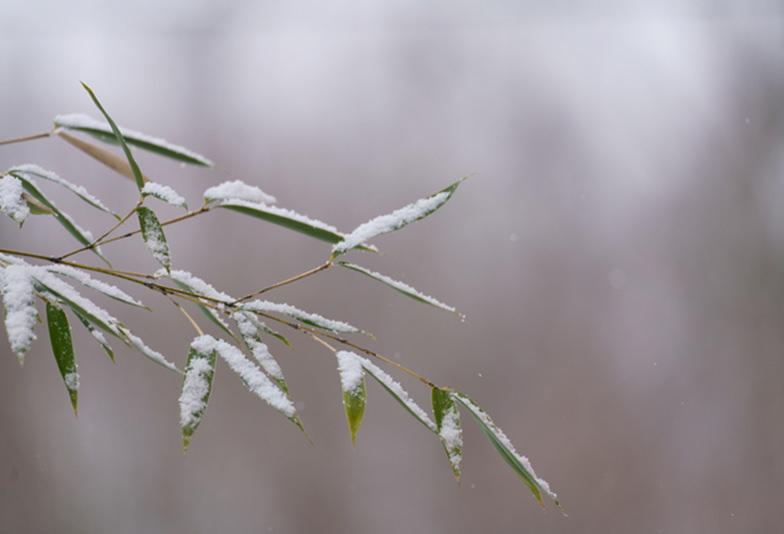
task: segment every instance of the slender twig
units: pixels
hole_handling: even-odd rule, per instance
[[[251,299],[269,291],[289,284],[303,279],[329,268],[334,264],[329,259],[328,261],[304,272],[273,284],[255,292],[249,294],[235,301],[234,304],[238,304]]]
[[[30,141],[50,137],[52,132],[46,132],[37,134],[10,139],[0,141],[0,146]]]
[[[332,352],[335,353],[337,352],[337,349],[316,335],[311,333],[309,333],[310,337],[321,344],[322,345]]]
[[[161,226],[165,226],[186,220],[210,211],[210,206],[203,206],[197,210],[191,211],[184,214],[165,221],[160,222]],[[131,237],[142,232],[141,228],[132,231],[106,240],[100,244],[108,244],[113,242]]]
[[[170,297],[168,298],[178,310],[183,314],[193,327],[199,336],[203,336],[204,332],[203,331],[198,324],[182,305],[177,302],[174,298]]]
[[[126,222],[136,211],[142,203],[144,201],[140,199],[133,208],[110,228],[92,242],[80,248],[74,250],[57,258],[60,261],[84,251],[93,249],[102,244],[107,237]]]

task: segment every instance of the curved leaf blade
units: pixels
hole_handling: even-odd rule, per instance
[[[101,347],[106,354],[113,363],[115,362],[115,357],[113,349],[108,343],[103,333],[93,326],[88,319],[72,308],[70,309],[84,327]]]
[[[70,327],[66,314],[60,307],[47,301],[46,306],[46,311],[49,334],[53,354],[67,390],[74,414],[78,413],[78,399],[79,377],[75,360]]]
[[[122,158],[115,154],[98,146],[71,135],[63,131],[56,131],[57,135],[71,146],[79,150],[115,172],[135,182],[135,178],[132,170],[126,159]],[[149,180],[148,176],[144,175],[145,180]]]
[[[460,480],[463,443],[460,415],[450,390],[436,387],[432,389],[432,405],[438,434],[452,468],[453,474],[458,481]]]
[[[143,239],[147,247],[150,251],[155,259],[168,271],[171,267],[171,259],[168,244],[161,224],[153,211],[143,206],[138,206],[137,212]]]
[[[183,439],[183,447],[186,451],[193,435],[203,419],[211,393],[217,356],[216,350],[199,350],[203,348],[197,343],[193,343],[190,347],[183,380],[182,391],[179,398],[180,414],[180,423]]]

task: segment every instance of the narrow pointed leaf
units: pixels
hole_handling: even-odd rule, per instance
[[[537,476],[532,467],[528,458],[518,453],[509,439],[480,406],[463,393],[453,392],[453,399],[459,402],[475,419],[485,435],[503,459],[518,475],[528,487],[538,501],[542,504],[542,493],[546,494],[555,502],[556,506],[560,506],[557,496],[550,488],[548,483]]]
[[[68,134],[62,131],[56,131],[58,136],[72,146],[76,148],[117,173],[135,182],[135,176],[127,160],[103,148]],[[148,179],[145,174],[144,176],[146,182]]]
[[[460,415],[450,390],[439,388],[432,388],[432,404],[438,435],[443,445],[455,477],[458,481],[460,480],[463,442]]]
[[[343,394],[343,404],[352,441],[352,445],[356,443],[356,437],[361,426],[365,411],[367,395],[364,370],[361,359],[353,353],[346,351],[341,351],[336,354],[340,376],[341,387]]]
[[[216,207],[223,208],[257,218],[309,236],[313,238],[331,243],[337,243],[343,241],[345,235],[341,233],[333,226],[290,210],[264,204],[238,200],[228,200],[218,203]],[[365,245],[360,247],[364,250],[376,251],[375,247]]]
[[[395,231],[424,218],[436,211],[449,200],[463,180],[463,178],[440,191],[406,206],[386,215],[379,216],[357,227],[341,241],[333,245],[333,256],[338,256],[352,249],[360,246],[368,240],[380,235]]]
[[[90,323],[88,319],[76,312],[72,308],[72,311],[84,327],[101,347],[112,362],[115,362],[115,356],[112,347],[110,346],[103,333]]]
[[[187,450],[192,437],[202,420],[210,397],[214,375],[216,359],[216,350],[202,351],[197,338],[190,348],[187,361],[181,394],[179,398],[180,414],[180,422],[183,438],[183,447]]]
[[[450,312],[456,312],[455,308],[439,301],[432,297],[422,293],[409,285],[386,276],[349,262],[339,261],[338,264],[350,270],[361,273],[370,278],[378,281],[394,289],[400,293],[410,298]]]
[[[359,329],[345,322],[326,318],[318,314],[305,311],[285,303],[278,303],[260,300],[253,300],[241,305],[243,310],[254,312],[277,313],[285,315],[294,319],[304,324],[332,332],[347,333],[356,333],[361,331]]]
[[[46,309],[49,335],[53,352],[58,368],[66,386],[74,413],[78,412],[78,400],[79,376],[75,359],[69,322],[64,311],[57,305],[47,302]]]
[[[129,331],[126,327],[120,327],[120,330],[125,338],[129,341],[130,345],[147,358],[161,366],[175,372],[180,372],[176,365],[166,359],[162,354],[147,346],[143,340]]]
[[[47,271],[70,278],[79,282],[83,285],[97,291],[114,300],[136,307],[149,310],[145,305],[115,286],[93,278],[83,271],[66,265],[51,265],[44,267]]]
[[[184,147],[173,144],[167,141],[125,128],[120,128],[123,138],[127,144],[185,163],[202,166],[212,166],[212,161]],[[57,127],[86,133],[104,142],[117,144],[117,138],[113,125],[102,122],[81,114],[56,115],[54,122]]]
[[[138,206],[137,211],[138,217],[142,233],[143,240],[155,259],[168,271],[171,266],[171,262],[169,249],[163,229],[157,217],[153,211],[143,206]]]
[[[88,93],[96,106],[104,116],[109,124],[117,142],[119,143],[125,155],[135,180],[137,186],[140,191],[143,188],[145,181],[140,169],[127,145],[119,128],[103,107],[91,88],[86,84],[82,82],[82,85]]]
[[[262,368],[283,391],[288,395],[289,391],[285,377],[279,364],[271,354],[267,346],[262,340],[260,333],[261,327],[261,323],[253,314],[246,312],[236,312],[232,316],[236,323],[239,331],[248,349]]]

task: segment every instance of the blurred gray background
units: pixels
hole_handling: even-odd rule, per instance
[[[119,123],[199,150],[218,162],[213,170],[186,168],[152,155],[137,153],[144,172],[184,194],[196,206],[205,187],[231,177],[259,185],[287,206],[347,229],[468,175],[472,177],[438,216],[376,241],[383,255],[355,255],[356,261],[421,288],[467,313],[467,322],[401,297],[357,274],[334,270],[274,293],[270,297],[360,325],[379,336],[368,344],[442,383],[466,390],[485,406],[560,495],[569,516],[541,508],[467,419],[463,483],[456,486],[438,442],[372,383],[366,420],[354,450],[346,433],[334,358],[313,342],[293,335],[295,351],[269,342],[284,368],[313,443],[246,390],[226,368],[220,368],[207,416],[186,456],[181,453],[178,420],[179,378],[122,347],[113,366],[80,331],[76,336],[82,381],[79,418],[73,418],[43,330],[21,369],[3,339],[0,366],[0,530],[4,533],[507,532],[780,533],[784,476],[784,15],[781,2],[209,2],[205,1],[73,2],[4,0],[0,6],[0,139],[47,130],[57,112],[96,112],[77,81],[89,82]],[[232,294],[246,293],[324,261],[327,245],[233,213],[216,213],[169,228],[175,262]],[[0,168],[32,161],[84,185],[120,212],[134,203],[134,186],[56,139],[0,148]],[[106,304],[157,349],[182,365],[192,330],[167,301],[129,287],[155,308],[155,314]],[[30,219],[21,233],[5,217],[0,223],[1,246],[56,253],[73,249],[71,238],[50,220]],[[157,268],[139,241],[131,240],[105,249],[119,268],[149,271]],[[96,231],[112,220],[57,192],[58,204]],[[429,394],[416,382],[403,382],[425,405]]]

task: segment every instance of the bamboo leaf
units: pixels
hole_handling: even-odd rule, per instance
[[[510,440],[483,409],[466,395],[455,391],[452,396],[454,400],[458,401],[473,417],[477,422],[485,435],[503,459],[518,475],[528,487],[538,502],[542,505],[542,493],[547,494],[554,502],[556,506],[560,506],[557,496],[550,488],[548,483],[536,475],[528,459],[517,452]]]
[[[452,196],[464,178],[448,186],[440,191],[406,206],[386,215],[379,216],[357,227],[341,241],[333,246],[333,257],[337,257],[354,248],[359,247],[371,238],[398,230],[412,223],[422,219],[433,213],[446,203]]]
[[[9,343],[20,364],[24,364],[24,358],[36,337],[34,330],[39,318],[35,303],[35,281],[31,274],[32,267],[23,262],[9,264],[4,268],[0,270],[0,283],[5,313],[5,325]]]
[[[365,411],[367,395],[364,370],[361,359],[353,353],[346,351],[341,351],[336,354],[338,361],[338,367],[343,395],[343,402],[345,414],[353,445],[356,441],[356,437],[361,425]]]
[[[182,391],[179,398],[180,414],[180,422],[183,438],[183,447],[187,450],[192,437],[202,420],[208,403],[211,392],[217,355],[215,350],[201,350],[206,348],[199,344],[198,337],[190,347],[183,382]]]
[[[163,229],[157,217],[153,211],[143,206],[138,206],[137,212],[144,242],[154,257],[167,271],[170,270],[171,262],[169,249]]]
[[[145,184],[145,179],[128,146],[119,128],[103,107],[91,88],[82,81],[82,85],[88,93],[96,106],[104,116],[109,124],[117,142],[119,143],[127,159],[138,189],[141,190]]]
[[[400,293],[410,298],[450,312],[456,312],[455,308],[439,301],[432,297],[427,295],[404,283],[355,264],[339,260],[338,264],[345,268],[362,274],[370,278],[378,281],[394,289]]]
[[[26,192],[21,196],[28,206],[32,215],[53,215],[54,212]]]
[[[67,277],[79,282],[83,285],[101,293],[106,296],[120,302],[136,307],[148,310],[150,309],[139,301],[117,287],[99,280],[93,278],[83,271],[66,265],[59,264],[51,265],[45,267],[46,270],[52,273]]]
[[[187,211],[188,207],[185,199],[172,188],[168,186],[149,181],[147,181],[141,192],[143,197],[152,197],[170,205],[183,208]]]
[[[334,227],[323,222],[308,217],[294,211],[264,204],[238,200],[228,200],[219,202],[216,206],[260,219],[319,240],[331,243],[342,242],[345,236]],[[377,251],[375,247],[365,245],[358,247],[364,250]]]
[[[101,347],[112,362],[115,362],[115,356],[112,348],[108,343],[103,333],[94,327],[88,319],[72,308],[71,310],[85,328]]]
[[[259,330],[263,330],[263,325],[253,314],[245,312],[236,312],[232,316],[236,323],[245,344],[248,349],[262,368],[283,391],[288,395],[289,391],[285,377],[279,364],[275,358],[271,355],[267,346],[262,340]]]
[[[111,152],[100,147],[68,134],[63,131],[56,131],[58,136],[72,146],[76,148],[112,170],[134,182],[135,178],[132,169],[126,160]],[[144,174],[145,181],[150,180]]]
[[[79,378],[72,342],[71,331],[65,312],[57,305],[47,302],[46,309],[49,334],[53,353],[59,370],[69,395],[74,415],[78,410],[78,400]]]
[[[0,176],[0,213],[4,213],[21,227],[31,210],[24,198],[25,191],[21,181],[16,177],[12,175]]]
[[[436,387],[432,389],[432,404],[438,435],[442,443],[456,479],[460,481],[463,442],[460,415],[450,390]]]
[[[212,161],[184,147],[173,144],[167,141],[125,128],[119,128],[126,143],[147,151],[185,163],[201,166],[212,166]],[[58,127],[88,134],[104,142],[117,144],[117,137],[111,124],[103,123],[88,116],[80,114],[69,114],[56,116],[53,123]]]

